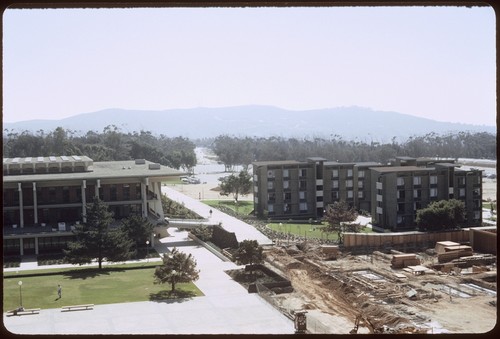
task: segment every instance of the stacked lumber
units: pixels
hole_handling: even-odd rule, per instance
[[[449,241],[439,241],[441,242],[436,242],[435,248],[435,252],[438,254],[445,253],[446,251],[446,249],[444,248],[448,247],[459,246],[460,244],[455,242]]]
[[[409,266],[421,265],[420,264],[420,259],[417,258],[416,254],[412,253],[410,254],[394,254],[391,261],[391,266],[394,268],[403,268]]]
[[[448,246],[444,247],[445,252],[439,253],[438,254],[438,262],[442,263],[443,262],[448,262],[458,258],[470,256],[473,256],[472,247],[464,245],[454,245],[452,246]]]

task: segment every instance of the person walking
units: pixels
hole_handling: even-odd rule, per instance
[[[212,215],[212,210],[210,208],[209,214],[210,212],[210,218]]]
[[[57,291],[58,295],[59,300],[62,296],[62,288],[60,284],[59,283]]]

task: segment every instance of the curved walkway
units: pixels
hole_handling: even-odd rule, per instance
[[[187,196],[180,192],[168,186],[162,186],[161,190],[169,198],[184,205],[188,209],[192,210],[202,217],[208,218],[210,223],[220,223],[223,228],[230,232],[234,232],[238,242],[245,240],[256,240],[261,245],[265,245],[272,244],[272,240],[253,227],[253,226],[235,218],[207,205],[200,201]],[[210,217],[210,210],[214,211]]]

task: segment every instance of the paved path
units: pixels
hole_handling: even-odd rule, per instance
[[[93,310],[64,312],[59,309],[42,309],[39,314],[31,315],[3,317],[5,328],[12,333],[21,334],[294,334],[293,322],[270,305],[256,294],[250,294],[240,285],[231,279],[223,270],[238,268],[234,263],[223,261],[203,247],[188,238],[187,232],[173,228],[169,228],[170,236],[159,240],[154,246],[159,253],[165,253],[176,247],[183,252],[193,254],[200,270],[199,280],[195,282],[205,296],[161,302],[147,301],[143,302],[97,305]],[[214,211],[212,218],[219,218],[224,224],[230,221]],[[8,270],[18,270],[38,268],[30,264],[24,267]],[[202,203],[208,215],[209,207]],[[66,267],[69,265],[58,265],[53,267]],[[243,232],[238,232],[239,236],[245,236]]]
[[[202,217],[209,218],[211,223],[220,223],[223,228],[230,232],[234,232],[239,243],[240,241],[247,240],[257,240],[260,245],[272,244],[272,240],[267,237],[252,226],[246,223],[207,205],[200,201],[187,196],[172,188],[167,186],[162,186],[162,193],[164,193],[171,199],[180,203],[183,203],[185,207],[194,211]],[[213,212],[210,218],[210,212],[211,208]]]

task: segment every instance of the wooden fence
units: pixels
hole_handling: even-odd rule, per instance
[[[436,242],[441,241],[451,241],[459,243],[468,243],[470,239],[470,231],[467,229],[460,229],[462,230],[457,230],[442,232],[417,232],[383,233],[344,233],[344,241],[343,245],[344,249],[349,251],[352,250],[371,249],[369,250],[388,248],[419,248],[426,247],[433,248]]]

